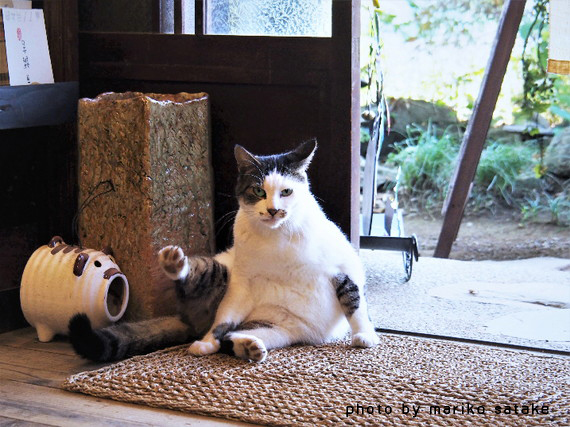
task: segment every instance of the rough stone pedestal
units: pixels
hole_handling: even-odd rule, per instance
[[[194,94],[182,93],[170,95],[128,92],[100,94],[96,99],[80,99],[79,104],[79,194],[80,208],[79,235],[82,246],[98,248],[111,246],[117,263],[129,281],[130,299],[125,318],[133,320],[150,318],[175,312],[173,284],[160,271],[157,260],[158,249],[170,244],[179,245],[192,254],[211,254],[214,249],[213,214],[213,187],[210,140],[209,103],[207,93]]]

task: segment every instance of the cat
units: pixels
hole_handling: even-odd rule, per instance
[[[350,330],[354,347],[370,347],[379,344],[379,339],[370,320],[364,292],[365,273],[357,253],[337,226],[327,218],[310,190],[307,171],[317,147],[316,140],[311,140],[286,153],[267,156],[256,156],[237,144],[234,150],[238,168],[236,191],[239,206],[234,223],[232,248],[211,258],[186,256],[180,247],[168,246],[159,250],[159,263],[166,275],[174,281],[178,301],[179,317],[165,317],[132,324],[124,324],[93,331],[85,315],[77,315],[70,321],[70,340],[79,354],[94,360],[111,360],[149,351],[169,344],[191,342],[187,352],[200,357],[220,351],[259,363],[265,360],[269,350],[296,344],[321,344],[345,337]]]

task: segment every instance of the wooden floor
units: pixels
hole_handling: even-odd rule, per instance
[[[144,425],[163,426],[201,426],[246,425],[210,418],[187,415],[176,411],[160,410],[136,405],[126,404],[64,391],[59,386],[68,375],[104,366],[88,362],[76,356],[70,345],[64,338],[48,343],[42,343],[37,340],[34,329],[26,328],[0,335],[0,426],[39,425],[64,426],[102,426],[106,425],[121,426]]]

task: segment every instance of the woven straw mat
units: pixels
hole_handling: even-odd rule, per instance
[[[570,425],[570,358],[470,344],[385,334],[381,336],[381,345],[370,349],[349,348],[347,341],[320,346],[297,346],[271,351],[264,363],[251,363],[227,355],[217,354],[198,358],[188,354],[184,345],[133,358],[93,371],[76,374],[65,381],[63,389],[110,399],[260,424],[305,426],[322,425],[502,425]]]

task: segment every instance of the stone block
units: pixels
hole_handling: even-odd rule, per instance
[[[570,178],[570,127],[567,127],[555,135],[546,150],[544,159],[545,165],[548,171],[563,178]]]
[[[111,247],[117,263],[129,281],[130,299],[125,318],[132,320],[145,319],[175,312],[175,301],[172,283],[163,275],[158,266],[157,253],[160,248],[172,244],[181,246],[190,254],[211,254],[214,250],[213,191],[208,94],[203,93],[154,94],[128,93],[104,93],[93,99],[80,99],[78,108],[79,160],[79,236],[81,245],[98,248]]]

